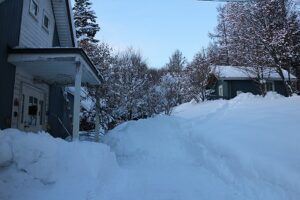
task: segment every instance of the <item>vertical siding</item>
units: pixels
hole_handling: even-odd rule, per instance
[[[39,8],[38,16],[36,17],[32,16],[29,11],[30,5],[30,1],[32,0],[24,0],[24,4],[23,8],[21,28],[20,39],[19,47],[52,47],[53,41],[54,31],[55,25],[55,21],[52,7],[51,0],[36,0],[38,4]],[[48,32],[43,26],[43,20],[44,12],[46,12],[48,17],[49,17],[49,25]]]
[[[231,82],[230,80],[231,86],[231,94],[230,98],[233,98],[237,96],[237,92],[240,91],[245,93],[248,92],[255,94],[255,95],[260,94],[259,88],[257,84],[254,81],[250,80],[232,80]]]
[[[50,94],[49,99],[50,102],[49,107],[49,131],[52,136],[57,137],[65,138],[69,136],[68,134],[58,120],[58,118],[63,122],[64,126],[68,129],[69,133],[72,133],[72,120],[70,117],[71,113],[72,115],[73,105],[73,96],[69,94],[68,95],[68,99],[71,101],[68,103],[66,102],[63,93],[62,86],[56,85],[51,85],[50,90]],[[70,109],[67,108],[69,107]]]
[[[0,78],[0,89],[1,93],[0,100],[0,129],[10,128],[11,124],[12,109],[13,97],[13,92],[15,72],[15,67],[7,62],[7,47],[13,47],[18,46],[19,42],[20,27],[22,14],[23,0],[7,0],[0,4],[0,71],[1,69]]]
[[[49,107],[48,98],[49,100],[49,87],[47,84],[43,84],[34,82],[33,77],[28,74],[24,71],[23,71],[19,68],[17,68],[16,71],[15,81],[14,88],[14,98],[12,99],[18,99],[19,103],[19,106],[14,106],[13,104],[12,111],[14,113],[18,113],[18,115],[16,116],[12,115],[11,126],[13,128],[21,128],[17,126],[21,116],[22,100],[22,85],[25,84],[30,85],[34,87],[39,89],[44,92],[45,98],[45,100],[44,98],[46,104],[45,106],[45,110],[47,111]],[[45,125],[48,123],[48,119],[46,115],[45,120]],[[46,126],[42,127],[46,130]]]
[[[288,96],[287,95],[284,84],[282,81],[275,81],[274,83],[275,87],[275,91],[280,94],[284,96]]]
[[[240,91],[244,93],[250,92],[251,93],[255,95],[259,95],[260,93],[259,86],[254,81],[250,80],[226,80],[224,81],[218,81],[214,89],[215,89],[215,95],[219,95],[218,87],[221,85],[223,85],[223,91],[225,100],[226,99],[231,99],[237,96],[237,92]],[[274,81],[275,85],[275,91],[280,94],[284,96],[287,96],[284,85],[282,82],[283,81]]]

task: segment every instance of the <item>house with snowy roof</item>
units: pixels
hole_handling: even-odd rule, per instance
[[[236,97],[238,94],[248,92],[255,94],[260,94],[260,91],[257,82],[254,81],[255,75],[249,70],[245,70],[245,67],[227,66],[212,66],[212,78],[210,82],[210,86],[214,92],[210,98],[214,99],[218,98],[229,99]],[[265,87],[266,85],[266,91],[273,91],[285,96],[287,95],[285,89],[284,83],[278,74],[271,68],[269,68],[264,70],[264,79],[266,82]],[[283,70],[284,77],[288,80],[296,83],[297,79],[294,75],[290,74],[285,70]]]
[[[0,2],[0,66],[1,70],[0,77],[0,129],[11,128],[15,128],[29,132],[37,132],[43,130],[47,130],[55,136],[64,138],[72,134],[74,138],[78,137],[79,127],[81,84],[99,85],[101,81],[99,73],[86,54],[82,49],[77,47],[73,18],[70,2],[69,0],[5,0]],[[70,86],[74,87],[73,100],[72,102],[67,101],[65,88]]]

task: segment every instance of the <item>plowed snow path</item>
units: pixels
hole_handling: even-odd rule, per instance
[[[248,199],[241,195],[239,191],[207,169],[203,167],[200,159],[201,147],[197,145],[197,141],[192,141],[190,137],[186,137],[189,131],[185,128],[189,122],[181,118],[173,117],[158,117],[158,118],[136,122],[130,122],[114,130],[118,137],[112,135],[108,137],[106,142],[110,145],[117,155],[117,159],[122,169],[121,173],[117,176],[117,180],[103,188],[101,194],[107,199],[115,199],[174,200],[199,200],[226,199],[230,200],[239,199]],[[216,112],[225,109],[227,105],[224,100]],[[213,112],[204,118],[212,117]],[[197,119],[204,120],[200,118]]]
[[[173,117],[161,116],[150,119],[126,123],[116,128],[105,138],[106,142],[116,154],[118,162],[122,169],[116,179],[102,190],[104,199],[153,199],[188,200],[192,199],[203,200],[221,199],[258,200],[295,200],[300,198],[300,178],[299,173],[300,160],[294,152],[300,152],[298,143],[300,136],[297,132],[300,128],[300,109],[299,96],[288,99],[271,94],[265,98],[258,97],[248,94],[244,94],[230,101],[219,100],[196,105],[188,104],[181,105],[174,110]]]
[[[155,166],[151,165],[143,166],[142,165],[138,166],[125,167],[115,181],[101,189],[101,199],[126,199],[130,200],[134,199],[153,200],[199,200],[226,199],[230,200],[239,199],[245,199],[233,188],[223,182],[217,177],[207,170],[200,166],[190,164],[178,163],[168,163],[170,164]]]

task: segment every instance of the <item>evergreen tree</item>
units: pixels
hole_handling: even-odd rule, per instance
[[[173,72],[178,73],[183,70],[186,64],[186,59],[183,55],[181,51],[177,50],[171,55],[171,57],[169,59],[169,63],[166,64],[166,67],[169,72]]]
[[[74,18],[76,30],[76,36],[80,45],[81,41],[82,42],[86,41],[92,43],[97,43],[98,41],[95,37],[96,33],[100,30],[100,28],[96,21],[97,18],[95,13],[92,9],[91,7],[92,3],[88,0],[75,0],[75,3],[73,8],[74,14]]]

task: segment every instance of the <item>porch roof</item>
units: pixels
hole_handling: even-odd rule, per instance
[[[84,51],[80,48],[15,48],[7,50],[9,54],[8,58],[8,62],[13,64],[30,74],[36,79],[50,84],[56,83],[65,85],[74,83],[76,71],[76,66],[79,64],[83,66],[82,83],[86,83],[94,85],[99,85],[101,82],[101,77],[99,71],[95,67]]]

